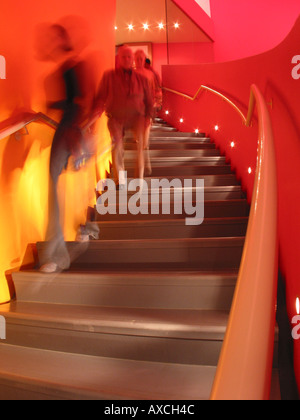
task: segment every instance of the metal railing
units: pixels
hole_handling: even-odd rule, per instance
[[[20,117],[12,119],[10,118],[2,122],[1,125],[4,128],[0,128],[0,140],[1,140],[9,136],[18,132],[28,125],[34,122],[41,122],[49,126],[54,129],[57,129],[58,123],[46,115],[42,113],[29,112],[21,115]]]
[[[278,266],[277,202],[277,183],[276,160],[271,120],[265,99],[256,85],[252,84],[247,118],[236,105],[222,94],[202,85],[195,96],[191,97],[169,89],[164,89],[194,101],[201,90],[206,89],[222,98],[234,108],[242,118],[243,123],[249,127],[253,118],[255,103],[257,108],[259,131],[259,142],[255,180],[251,207],[248,225],[240,268],[226,333],[221,352],[211,395],[211,400],[256,400],[269,399],[271,382],[274,344]]]
[[[233,101],[232,101],[227,97],[218,91],[204,85],[201,85],[194,96],[192,97],[186,94],[181,93],[177,91],[164,87],[163,86],[163,90],[173,93],[191,101],[195,101],[199,95],[201,91],[207,91],[219,97],[226,102],[238,113],[242,120],[246,126],[247,120],[243,113]]]
[[[28,112],[22,114],[17,118],[10,118],[3,121],[0,125],[0,140],[5,138],[20,131],[28,125],[35,122],[40,122],[47,125],[55,130],[58,126],[58,122],[57,122],[45,114],[40,112]],[[89,130],[91,127],[100,117],[99,115],[96,115],[83,125],[82,129],[83,133]]]

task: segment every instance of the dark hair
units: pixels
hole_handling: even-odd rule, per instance
[[[64,43],[62,47],[63,50],[67,52],[73,50],[72,43],[71,45],[71,40],[68,33],[65,28],[61,25],[57,24],[53,24],[51,27],[51,29],[55,30]]]

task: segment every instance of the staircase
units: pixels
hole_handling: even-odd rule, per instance
[[[152,128],[151,141],[152,178],[205,179],[205,220],[200,226],[185,226],[185,215],[165,214],[112,215],[96,216],[100,229],[100,240],[91,241],[74,261],[69,271],[51,275],[41,275],[36,269],[12,273],[16,291],[16,300],[0,306],[0,315],[5,316],[7,327],[7,339],[0,342],[0,399],[66,399],[205,400],[209,398],[227,322],[242,252],[249,211],[246,199],[228,163],[206,136],[178,132],[159,119]],[[129,178],[134,176],[134,143],[129,139],[126,144],[126,167]],[[71,253],[77,252],[79,243],[67,243]],[[36,246],[37,256],[44,245],[39,242]]]

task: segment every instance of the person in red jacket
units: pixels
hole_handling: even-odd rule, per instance
[[[150,121],[153,115],[153,100],[147,79],[142,75],[137,73],[133,68],[134,57],[133,52],[128,46],[121,46],[118,51],[118,67],[113,70],[109,70],[105,72],[101,80],[96,101],[96,113],[101,114],[104,110],[108,118],[108,128],[111,136],[113,149],[112,154],[112,160],[115,179],[116,184],[122,189],[125,183],[125,179],[118,177],[125,172],[124,161],[124,149],[123,138],[126,129],[131,129],[134,133],[137,144],[137,177],[142,180],[144,176],[144,137],[145,127],[150,124]]]

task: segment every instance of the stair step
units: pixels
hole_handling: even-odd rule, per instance
[[[205,140],[203,139],[208,139],[210,138],[206,137],[204,133],[194,134],[196,133],[186,132],[181,132],[176,130],[176,129],[168,127],[165,128],[161,127],[163,128],[156,129],[152,129],[150,133],[150,138],[159,137],[178,139],[193,139],[196,141]]]
[[[180,195],[182,198],[182,204],[187,202],[187,198],[185,198],[185,192],[189,193],[189,199],[192,200],[202,201],[203,193],[205,201],[215,201],[237,199],[245,198],[245,195],[240,185],[230,185],[204,186],[204,188],[196,186],[196,178],[192,188],[188,188],[184,187],[184,183],[177,182],[180,187],[176,188],[177,195],[175,195],[174,188],[152,188],[156,186],[159,187],[159,185],[152,182],[152,187],[147,188],[148,184],[146,181],[144,184],[144,188],[141,194],[141,206],[148,202],[149,203],[162,203],[163,199],[163,194],[168,195],[168,200],[172,203],[180,201]],[[130,188],[137,188],[133,191],[128,191],[128,189],[117,191],[114,190],[117,204],[120,199],[127,201],[133,196],[138,199],[139,188],[135,183]],[[103,203],[107,206],[112,199],[109,199],[107,194],[103,193]],[[101,196],[98,197],[97,204],[101,205]]]
[[[177,142],[172,142],[156,139],[152,139],[150,143],[150,150],[188,150],[192,152],[195,150],[216,150],[216,147],[214,143],[206,142],[208,141],[202,142],[183,142],[175,141]],[[136,143],[127,141],[124,145],[125,150],[136,150]]]
[[[201,136],[197,136],[191,133],[172,132],[168,133],[164,133],[157,131],[155,132],[151,132],[149,137],[151,145],[158,141],[177,143],[177,142],[200,143],[211,143],[211,141],[210,137]],[[134,142],[134,138],[127,138],[129,139],[125,139],[125,141],[130,141]]]
[[[179,175],[175,177],[169,176],[156,176],[158,177],[150,176],[146,176],[144,179],[149,187],[151,186],[152,180],[158,181],[164,179],[170,182],[176,179],[181,180],[183,186],[184,184],[184,180],[188,179],[193,181],[193,185],[196,185],[196,180],[203,179],[205,187],[226,186],[233,186],[240,185],[239,181],[236,178],[234,174],[218,174],[216,175],[203,175],[199,176],[195,175],[190,175],[187,179],[187,177],[183,175]],[[129,182],[135,178],[128,178],[128,182]]]
[[[224,165],[226,162],[226,158],[222,156],[170,156],[168,157],[165,156],[161,157],[157,157],[151,161],[151,167],[164,166],[177,166],[194,164],[203,165],[201,164],[212,165]],[[136,160],[136,156],[135,153],[132,157],[125,155],[125,160],[124,158],[125,168],[131,162]]]
[[[79,400],[83,399],[128,400],[208,400],[215,373],[215,367],[186,365],[124,360],[66,353],[5,345],[0,344],[1,357],[0,362],[0,393],[2,399],[15,399],[16,394],[20,399],[56,399]]]
[[[157,149],[152,148],[149,150],[149,154],[151,161],[158,161],[162,159],[170,158],[175,159],[179,158],[180,160],[183,158],[192,158],[215,157],[220,157],[220,152],[217,150],[212,148],[204,149],[194,149],[190,150],[182,149]],[[132,160],[136,159],[136,150],[126,150],[125,155],[125,161]]]
[[[100,236],[101,240],[136,239],[185,238],[210,237],[241,236],[245,236],[248,222],[248,217],[243,218],[205,219],[200,226],[187,226],[184,220],[180,219],[160,220],[128,221],[118,222],[98,222],[100,230]]]
[[[229,310],[237,278],[237,270],[231,271],[208,272],[152,271],[137,271],[120,273],[112,270],[107,272],[102,270],[97,272],[87,271],[70,271],[46,275],[41,273],[37,270],[16,272],[12,274],[18,302],[33,302],[96,306],[104,306],[138,308],[181,309]]]
[[[236,237],[234,238],[189,238],[173,240],[164,239],[154,240],[119,240],[111,241],[107,240],[99,241],[91,241],[88,243],[66,242],[71,256],[75,256],[70,268],[75,268],[79,266],[89,269],[98,269],[103,270],[110,269],[131,270],[164,269],[209,270],[214,269],[223,270],[238,269],[242,254],[244,242],[244,237]],[[37,242],[37,248],[38,254],[45,246],[45,242]]]
[[[215,175],[232,174],[231,169],[229,164],[221,165],[203,165],[199,166],[195,165],[187,165],[189,164],[175,167],[171,166],[165,166],[161,165],[157,166],[152,166],[152,177],[184,176],[189,177],[193,175],[199,175],[197,176],[206,175]],[[126,170],[128,174],[128,177],[132,178],[136,177],[136,168],[132,165],[126,165]]]
[[[123,359],[142,360],[156,362],[217,366],[218,359],[228,320],[228,312],[224,311],[129,308],[68,305],[25,302],[13,302],[1,308],[0,314],[4,314],[6,319],[6,344],[88,355]]]
[[[152,124],[151,127],[151,132],[155,131],[168,132],[177,132],[179,131],[175,128],[169,125],[163,124]]]
[[[210,218],[243,217],[248,217],[249,213],[249,206],[246,199],[234,199],[230,200],[213,200],[204,202],[204,221]],[[174,206],[171,205],[170,214],[163,214],[161,213],[157,215],[151,213],[151,208],[149,203],[148,210],[148,214],[144,214],[147,212],[141,212],[136,215],[127,212],[127,214],[120,214],[118,203],[116,206],[116,214],[110,214],[100,215],[95,208],[94,214],[97,221],[120,221],[124,220],[128,221],[133,220],[154,220],[181,219],[187,217],[184,211],[182,215],[174,214]],[[192,204],[195,209],[196,204],[194,201]]]

